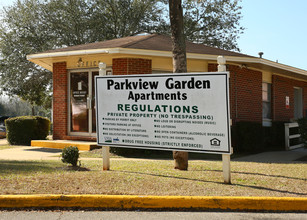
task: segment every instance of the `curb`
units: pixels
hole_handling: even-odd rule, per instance
[[[97,208],[120,209],[195,209],[210,210],[214,209],[225,210],[238,210],[261,211],[294,211],[307,212],[307,197],[302,198],[284,197],[231,197],[199,196],[161,196],[109,195],[0,195],[0,208],[50,208],[54,207],[61,208],[71,208],[75,207],[82,208]]]

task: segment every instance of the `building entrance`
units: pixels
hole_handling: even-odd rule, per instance
[[[303,116],[303,93],[302,88],[296,87],[294,87],[294,118],[297,119],[302,118]]]
[[[95,98],[94,77],[100,73],[98,71],[94,71],[88,70],[89,71],[75,72],[70,72],[69,77],[70,86],[69,87],[69,104],[70,102],[69,109],[69,132],[71,135],[92,136],[96,136],[96,131]]]

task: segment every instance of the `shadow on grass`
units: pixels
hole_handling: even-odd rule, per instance
[[[36,151],[40,152],[53,153],[61,153],[62,151],[61,149],[49,148],[35,148],[31,149],[25,149],[25,151]]]
[[[174,176],[157,174],[150,173],[146,173],[131,171],[116,171],[114,172],[119,172],[133,174],[148,175],[157,177],[172,178],[176,179],[193,181],[205,183],[213,183],[223,185],[228,185],[222,182],[213,181],[207,180],[196,179],[183,177]],[[267,187],[257,186],[240,184],[236,183],[234,184],[230,184],[230,185],[235,186],[236,186],[261,190],[271,191],[280,193],[284,193],[301,196],[307,196],[307,193],[293,192],[286,190],[280,190]],[[223,171],[218,171],[221,172]]]
[[[239,174],[252,175],[261,176],[277,178],[283,178],[288,179],[299,180],[306,181],[307,179],[303,178],[290,177],[286,176],[278,175],[273,175],[258,173],[241,172],[237,171],[231,171],[231,173]],[[221,173],[224,171],[218,170],[194,170],[192,171],[196,171],[213,172],[217,172]]]
[[[173,155],[172,151],[155,150],[145,149],[119,148],[111,147],[110,152],[114,155],[125,158],[144,159],[167,160],[173,160]],[[222,161],[222,155],[220,154],[201,153],[197,153],[189,152],[188,156],[191,161],[195,160],[218,161]],[[231,161],[254,162],[253,160],[244,160],[245,157],[257,154],[262,152],[247,152],[243,153],[235,153],[231,155]],[[102,149],[100,148],[89,151],[85,153],[80,153],[84,155],[83,157],[102,158]],[[271,161],[266,161],[260,160],[256,162],[263,163],[267,163]],[[284,163],[286,162],[278,161],[280,162],[273,161],[273,163]],[[286,163],[299,163],[291,161]]]
[[[143,149],[122,148],[118,148],[112,147],[111,148],[110,152],[115,155],[121,157],[127,158],[144,159],[169,160],[173,160],[173,155],[172,151],[155,150]],[[222,156],[218,154],[193,153],[189,152],[189,160],[222,160]],[[86,156],[85,156],[102,158],[102,150],[101,148],[99,149],[95,149],[86,153]]]
[[[53,172],[55,169],[55,165],[51,164],[50,162],[36,161],[18,161],[4,160],[0,160],[0,175],[7,175],[24,173],[28,174],[29,173],[33,173],[41,171],[46,172]]]

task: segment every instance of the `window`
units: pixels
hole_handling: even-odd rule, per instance
[[[262,107],[263,119],[271,119],[271,84],[267,83],[262,83]]]

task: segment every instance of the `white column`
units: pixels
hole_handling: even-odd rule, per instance
[[[223,165],[223,171],[224,183],[231,184],[231,176],[230,161],[230,155],[228,154],[224,154],[222,155]]]
[[[224,56],[218,56],[217,59],[217,63],[219,64],[218,67],[218,72],[226,72],[226,58],[225,60]]]
[[[102,150],[103,166],[103,170],[110,170],[110,152],[109,154],[110,147],[108,146],[102,146]],[[99,76],[106,76],[106,64],[101,62],[99,64]]]
[[[223,167],[223,173],[224,183],[231,184],[231,177],[230,160],[230,154],[224,154],[222,155]],[[226,72],[226,60],[224,56],[218,56],[217,58],[218,68],[218,72]]]
[[[106,64],[102,62],[100,62],[99,65],[99,75],[102,76],[106,76]]]

